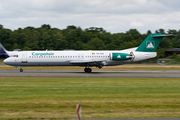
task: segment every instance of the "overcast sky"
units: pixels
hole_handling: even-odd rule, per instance
[[[130,29],[136,29],[142,33],[146,33],[149,29],[153,32],[158,29],[162,28],[168,31],[168,29],[173,29],[180,30],[180,0],[0,0],[0,23],[5,27],[3,28],[8,28],[14,30],[20,28],[24,28],[28,26],[39,27],[43,24],[50,24],[54,28],[65,29],[69,25],[73,25],[81,27],[83,29],[91,27],[100,27],[104,28],[108,32],[115,33],[128,31]]]

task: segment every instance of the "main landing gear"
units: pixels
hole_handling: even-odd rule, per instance
[[[92,69],[90,68],[86,68],[85,67],[84,72],[89,73],[93,72],[92,71]]]
[[[20,72],[23,72],[23,69],[21,67]]]

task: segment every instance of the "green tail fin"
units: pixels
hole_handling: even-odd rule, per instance
[[[164,37],[171,36],[173,35],[169,35],[154,33],[156,34],[150,34],[139,46],[136,50],[136,51],[141,52],[155,52],[155,51],[159,45],[161,41],[163,38]]]

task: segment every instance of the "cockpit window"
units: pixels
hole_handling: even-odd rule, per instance
[[[10,57],[18,57],[18,55],[13,55]]]

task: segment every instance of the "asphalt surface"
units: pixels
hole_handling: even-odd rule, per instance
[[[24,70],[24,72],[19,72],[19,70],[0,70],[0,76],[3,77],[9,76],[12,77],[25,77],[29,76],[38,77],[139,77],[143,78],[144,77],[161,78],[179,78],[180,76],[180,71],[95,71],[91,73],[86,73],[82,71],[69,71],[49,70]]]

